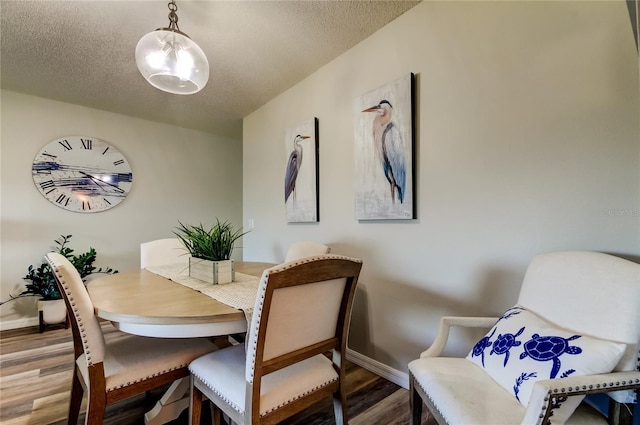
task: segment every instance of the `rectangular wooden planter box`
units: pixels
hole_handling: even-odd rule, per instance
[[[215,261],[205,260],[193,257],[189,257],[189,276],[213,284],[221,284],[231,282],[235,280],[235,266],[233,260]]]

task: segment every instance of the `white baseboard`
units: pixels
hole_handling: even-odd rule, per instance
[[[346,358],[353,363],[394,383],[406,389],[409,389],[409,378],[408,373],[402,372],[391,367],[348,348],[346,354]]]
[[[0,321],[0,331],[36,326],[40,325],[39,324],[39,320],[36,316],[32,318],[18,319],[6,321]]]

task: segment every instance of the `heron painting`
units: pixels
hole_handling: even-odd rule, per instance
[[[360,220],[393,219],[415,219],[413,188],[413,145],[413,73],[404,77],[363,95],[355,100],[355,158],[356,200],[356,218]]]
[[[287,160],[284,181],[284,198],[288,222],[318,222],[318,168],[317,119],[314,118],[288,130],[285,135],[286,156]]]

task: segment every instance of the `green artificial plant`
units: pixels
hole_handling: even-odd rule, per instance
[[[23,296],[36,295],[41,297],[45,300],[61,299],[62,297],[54,277],[53,271],[47,262],[43,262],[39,267],[29,266],[27,274],[23,278],[27,282],[26,289],[18,296]],[[119,272],[109,267],[105,269],[100,268],[96,269],[93,265],[96,259],[97,254],[94,248],[90,247],[89,251],[79,255],[74,255],[74,250],[67,246],[73,235],[61,235],[60,238],[55,240],[57,246],[54,252],[57,252],[65,257],[77,270],[84,282],[85,277],[93,273],[99,273],[114,274]]]
[[[174,233],[180,240],[192,257],[213,261],[218,261],[229,260],[236,241],[248,232],[243,232],[241,228],[236,230],[229,221],[220,222],[217,218],[216,223],[211,228],[207,229],[201,224],[197,226],[193,225],[186,225],[179,222],[179,226]]]

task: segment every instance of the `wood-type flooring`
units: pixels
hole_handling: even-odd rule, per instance
[[[66,425],[73,359],[73,346],[70,328],[50,329],[41,334],[33,327],[0,332],[0,425]],[[399,425],[408,424],[409,411],[408,402],[408,391],[352,363],[348,363],[347,380],[349,425]],[[104,425],[144,425],[144,412],[150,410],[163,393],[164,387],[144,395],[137,396],[108,406]],[[289,425],[334,425],[333,409],[330,400],[318,404],[281,423]],[[103,330],[106,338],[116,337],[118,333],[109,322],[103,322]],[[179,418],[168,425],[186,425],[188,421],[186,410]],[[427,418],[426,407],[422,424],[434,425],[433,418]],[[202,423],[208,423],[208,409],[204,408]],[[80,424],[85,420],[82,413]]]

